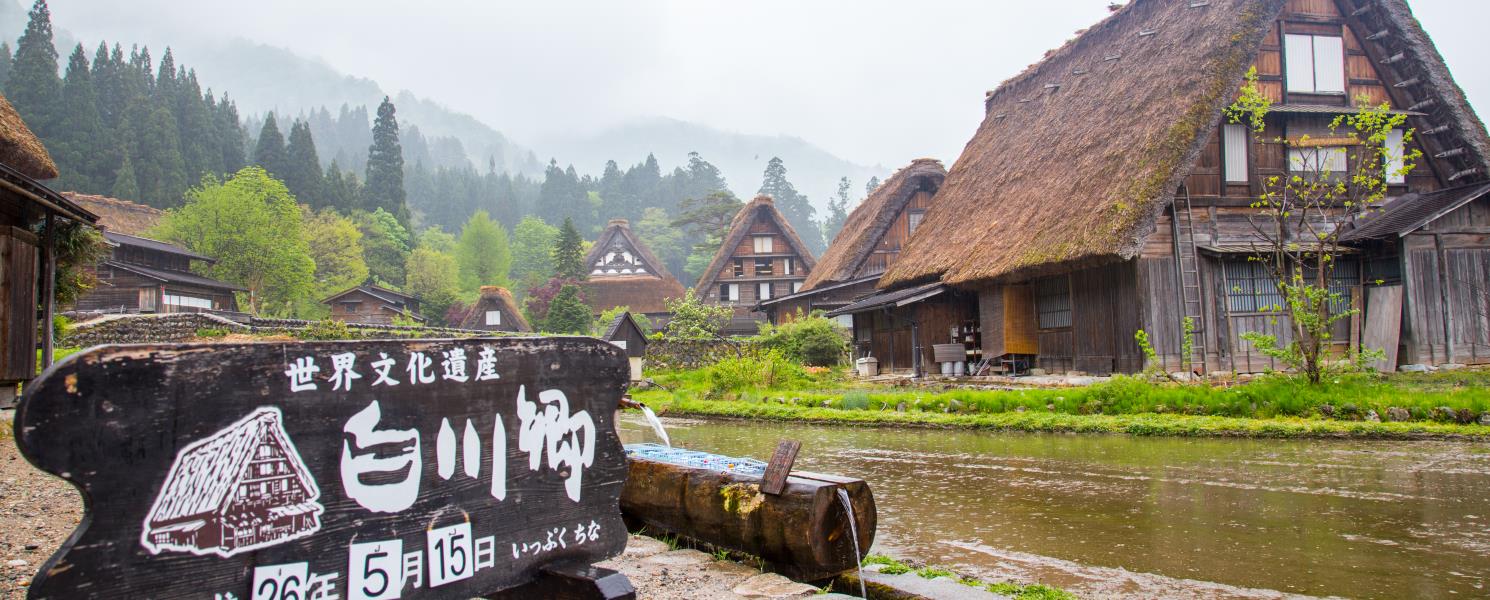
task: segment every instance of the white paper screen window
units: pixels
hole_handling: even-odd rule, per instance
[[[771,236],[756,236],[753,238],[754,242],[754,252],[760,254],[773,252],[773,245]]]
[[[1241,124],[1226,124],[1223,128],[1223,136],[1225,168],[1225,180],[1230,183],[1244,183],[1248,181],[1247,166],[1248,158],[1247,153],[1248,142],[1247,127]]]
[[[495,310],[485,311],[485,324],[489,326],[494,325],[501,325],[501,312]]]
[[[1316,93],[1343,93],[1345,89],[1344,58],[1343,41],[1341,37],[1286,34],[1285,39],[1285,53],[1287,88],[1289,92]]]
[[[1402,171],[1404,167],[1405,146],[1404,141],[1404,132],[1399,129],[1392,129],[1387,135],[1385,142],[1385,161],[1386,179],[1388,183],[1397,184],[1405,183],[1406,177]]]
[[[767,300],[771,298],[771,283],[767,282],[758,283],[758,300]]]

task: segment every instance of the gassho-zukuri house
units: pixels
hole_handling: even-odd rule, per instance
[[[1146,365],[1133,334],[1144,329],[1167,369],[1252,372],[1276,366],[1240,336],[1258,330],[1289,340],[1287,323],[1265,309],[1279,302],[1265,269],[1247,258],[1258,249],[1249,219],[1266,178],[1312,167],[1294,155],[1313,151],[1334,159],[1314,161],[1314,169],[1345,170],[1346,150],[1318,142],[1334,115],[1353,112],[1355,97],[1392,105],[1416,133],[1411,148],[1395,133],[1387,138],[1393,155],[1420,148],[1424,156],[1407,176],[1389,178],[1385,208],[1360,222],[1341,224],[1355,250],[1340,259],[1331,286],[1365,310],[1338,323],[1336,338],[1386,350],[1389,364],[1490,363],[1490,195],[1486,194],[1490,140],[1429,38],[1403,0],[1134,0],[986,95],[984,120],[952,168],[923,221],[879,281],[880,293],[860,301],[888,306],[889,319],[910,320],[917,302],[954,298],[955,320],[976,323],[978,344],[988,364],[1025,364],[1057,372],[1138,372]],[[1262,136],[1253,136],[1224,117],[1253,65],[1271,106]],[[1192,360],[1181,357],[1181,327],[1186,316],[1197,324]],[[856,341],[867,341],[856,319]]]
[[[664,326],[670,315],[666,302],[685,296],[684,287],[640,239],[629,229],[629,222],[624,219],[611,219],[596,240],[585,260],[590,270],[586,280],[580,282],[586,299],[596,318],[608,310],[620,306],[628,307],[629,311],[647,316],[655,327]]]
[[[868,302],[858,302],[873,294],[882,274],[897,260],[905,243],[921,224],[946,176],[946,169],[936,159],[917,159],[888,178],[851,212],[842,228],[805,281],[800,292],[759,302],[756,308],[765,313],[773,323],[788,322],[801,315],[824,311],[855,331],[855,356],[875,356],[880,371],[911,374],[917,366],[913,356],[919,349],[922,365],[933,362],[933,344],[958,343],[960,330],[976,326],[973,322],[964,323],[958,310],[948,308],[947,303],[955,294],[922,302],[899,312],[888,310],[896,305],[895,300],[882,295]]]
[[[766,320],[766,314],[757,310],[757,303],[801,291],[805,281],[815,268],[817,261],[784,216],[775,208],[773,199],[767,195],[759,195],[742,207],[733,218],[725,239],[695,286],[696,293],[703,301],[731,308],[731,320],[724,330],[725,335],[752,335],[758,332],[759,324]]]

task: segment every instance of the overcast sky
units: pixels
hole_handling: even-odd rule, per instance
[[[556,133],[582,132],[643,116],[666,116],[745,133],[797,135],[851,161],[895,167],[921,155],[953,160],[979,124],[983,94],[1106,14],[1109,0],[979,1],[800,0],[732,2],[675,1],[499,2],[488,0],[142,0],[50,0],[55,23],[87,40],[136,40],[182,44],[239,36],[318,58],[348,74],[374,79],[391,93],[404,89],[473,115],[521,140]],[[1474,104],[1490,107],[1490,35],[1490,0],[1411,0],[1415,11]]]

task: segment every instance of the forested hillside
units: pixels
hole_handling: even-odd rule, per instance
[[[639,236],[685,283],[693,281],[712,255],[743,195],[767,192],[814,252],[821,252],[862,190],[844,178],[826,211],[818,211],[792,183],[786,160],[768,156],[758,181],[729,181],[703,154],[689,152],[686,163],[667,171],[653,154],[606,161],[599,174],[583,173],[556,158],[527,174],[512,163],[536,163],[536,157],[496,155],[507,142],[493,131],[479,164],[458,136],[425,134],[424,125],[443,131],[475,126],[409,94],[374,106],[321,107],[301,114],[271,113],[241,117],[229,91],[203,89],[196,69],[178,63],[169,47],[156,60],[149,47],[102,42],[90,50],[79,44],[59,56],[47,3],[37,0],[17,44],[0,43],[0,80],[5,94],[54,155],[62,175],[53,185],[62,190],[112,196],[169,210],[157,235],[213,256],[234,255],[212,267],[215,276],[251,289],[243,304],[263,313],[314,317],[325,311],[316,299],[367,280],[425,298],[427,317],[456,319],[482,285],[511,285],[520,297],[552,288],[554,273],[586,269],[547,261],[563,238],[592,239],[610,218],[628,218]],[[239,214],[250,197],[268,212]],[[411,125],[407,111],[430,120]]]

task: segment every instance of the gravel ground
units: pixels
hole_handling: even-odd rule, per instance
[[[0,598],[23,598],[31,579],[40,566],[65,540],[82,518],[83,506],[80,494],[69,484],[58,478],[49,476],[31,466],[20,454],[12,438],[11,419],[13,411],[5,410],[0,417],[0,521],[6,524],[0,531],[0,559],[5,563],[0,568]]]
[[[0,532],[0,599],[23,598],[31,579],[39,567],[65,540],[81,520],[83,513],[81,496],[71,485],[34,468],[20,454],[12,438],[12,410],[0,411],[0,521],[6,524]],[[600,565],[625,573],[636,588],[640,599],[665,600],[763,598],[794,598],[812,595],[817,590],[773,574],[763,574],[755,568],[727,560],[721,561],[697,550],[671,550],[667,544],[649,537],[633,535],[624,554]]]

